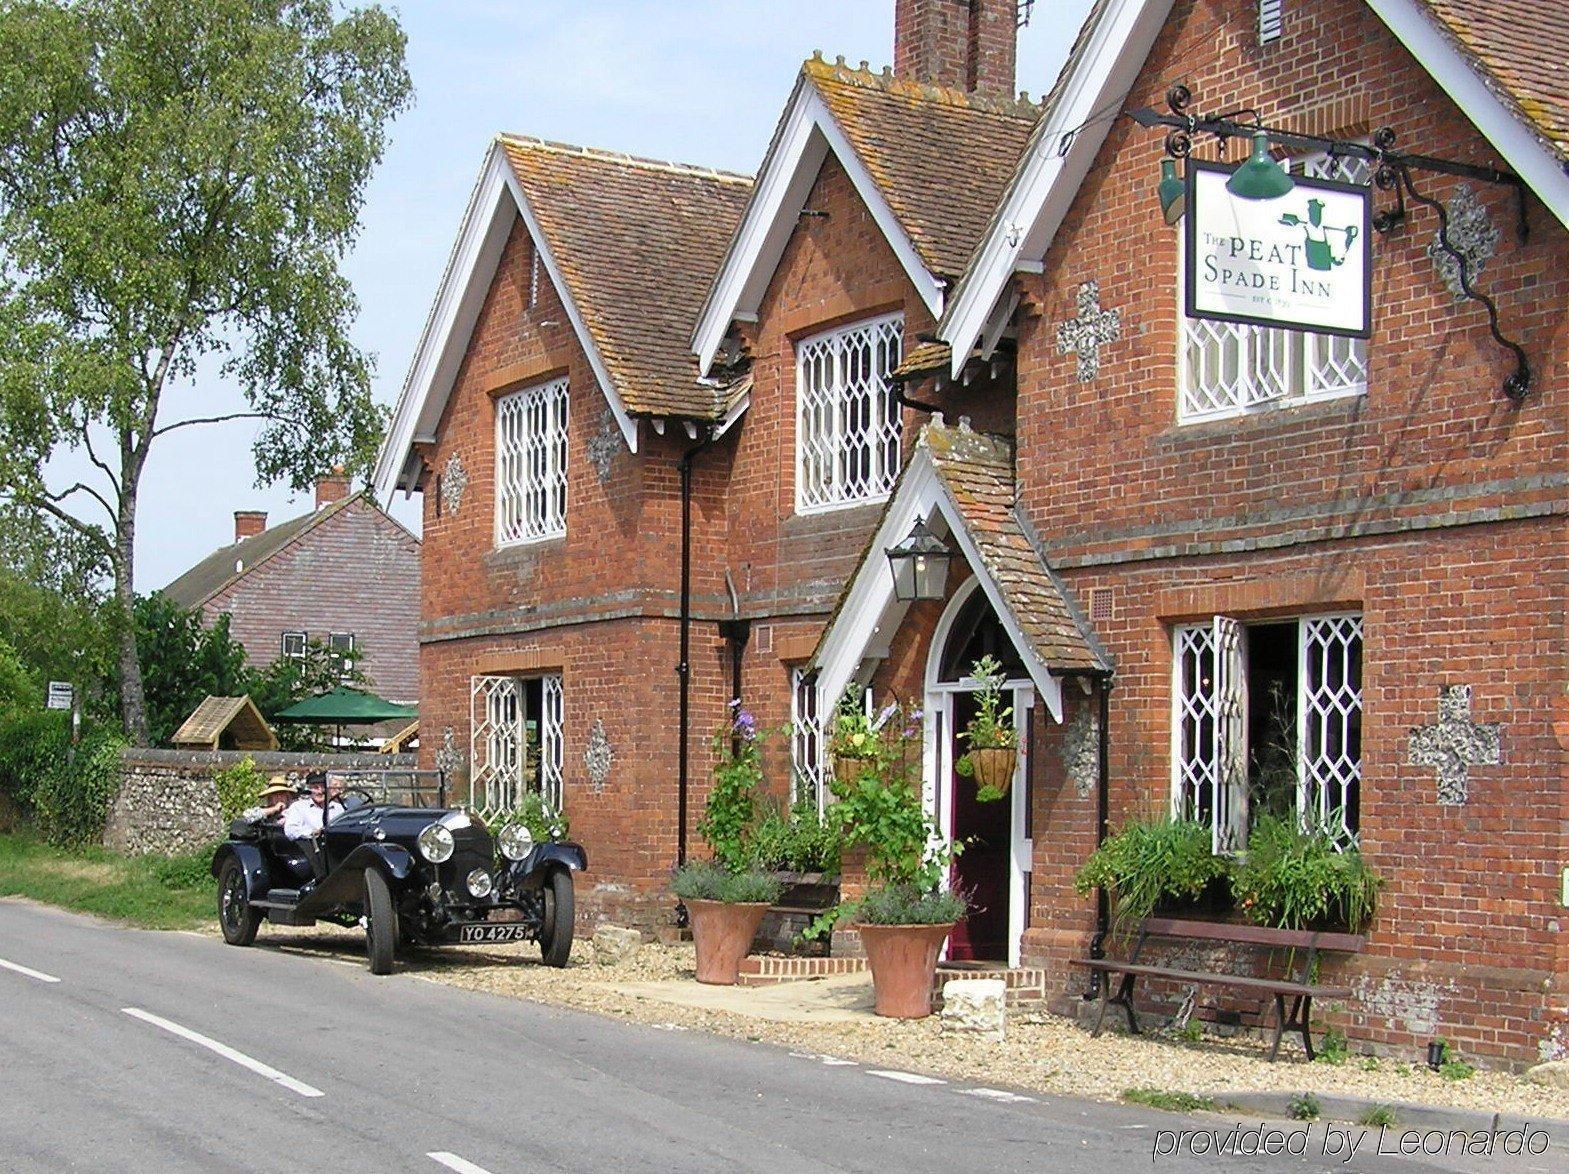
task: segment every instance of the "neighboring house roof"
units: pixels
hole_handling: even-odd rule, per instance
[[[764,160],[748,206],[702,308],[691,343],[704,373],[709,370],[733,319],[755,313],[827,153],[833,151],[924,302],[935,316],[942,312],[945,283],[960,274],[1008,180],[1040,111],[1027,101],[1006,102],[895,77],[891,72],[847,67],[842,58],[831,65],[816,55],[805,63]]]
[[[1017,271],[1038,268],[1093,162],[1172,7],[1172,0],[1096,0],[1044,106],[1044,113],[961,278],[947,300],[936,334],[952,346],[951,371],[956,376],[986,332]],[[1560,221],[1569,227],[1569,172],[1565,168],[1565,128],[1569,128],[1569,74],[1564,49],[1569,43],[1569,10],[1558,0],[1364,0]]]
[[[210,749],[278,750],[279,742],[248,694],[237,697],[208,696],[172,736],[171,744],[176,747],[198,747]]]
[[[637,450],[636,416],[714,419],[722,415],[721,393],[699,383],[685,343],[707,287],[745,204],[752,180],[741,175],[503,134],[494,141],[478,179],[398,401],[373,477],[374,492],[385,501],[396,487],[413,488],[419,466],[414,444],[432,442],[514,223],[521,216],[630,449]]]
[[[1011,442],[1003,438],[973,432],[964,420],[957,428],[947,426],[939,413],[923,428],[878,525],[821,636],[807,669],[817,672],[822,703],[832,706],[867,660],[887,656],[888,642],[900,625],[906,605],[896,601],[884,551],[905,537],[918,519],[948,530],[948,541],[967,562],[1012,640],[1050,711],[1061,720],[1060,677],[1069,673],[1107,674],[1111,665],[1062,581],[1047,564],[1018,511]]]
[[[162,589],[164,594],[181,607],[196,610],[232,583],[250,574],[274,555],[330,517],[349,507],[351,503],[364,496],[366,491],[361,491],[304,515],[279,524],[240,541],[220,548],[200,561]]]

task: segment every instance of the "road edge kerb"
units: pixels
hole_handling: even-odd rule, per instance
[[[1371,1098],[1312,1092],[1320,1107],[1320,1121],[1362,1125],[1361,1118],[1374,1108],[1385,1107],[1395,1115],[1395,1127],[1450,1132],[1506,1131],[1521,1128],[1527,1124],[1546,1133],[1553,1145],[1569,1149],[1569,1119],[1531,1117],[1469,1109],[1445,1108],[1411,1102],[1375,1100]],[[1226,1110],[1291,1121],[1290,1104],[1308,1093],[1285,1091],[1249,1091],[1221,1090],[1199,1094],[1210,1098]]]

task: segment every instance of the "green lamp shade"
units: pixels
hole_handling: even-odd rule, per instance
[[[1268,134],[1259,131],[1253,135],[1253,150],[1249,159],[1236,169],[1226,183],[1227,190],[1238,198],[1254,200],[1274,199],[1288,194],[1295,186],[1291,177],[1270,154]]]
[[[1167,224],[1175,224],[1185,212],[1185,182],[1177,175],[1177,160],[1170,158],[1166,158],[1161,160],[1161,178],[1158,185],[1158,193],[1163,216]]]

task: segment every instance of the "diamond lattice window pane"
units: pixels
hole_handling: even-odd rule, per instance
[[[562,779],[562,682],[559,674],[541,677],[479,676],[471,677],[470,806],[488,819],[516,810],[525,794],[535,790],[557,811],[563,802]]]
[[[825,744],[824,733],[818,711],[818,694],[815,682],[807,677],[799,667],[792,671],[791,765],[792,769],[792,802],[810,799],[821,813],[826,803],[825,780]]]
[[[899,403],[887,376],[899,360],[902,344],[902,316],[892,315],[816,336],[798,344],[797,507],[811,509],[879,499],[890,492],[901,465],[901,421]]]
[[[496,404],[496,538],[499,546],[563,536],[566,525],[568,381],[564,378],[502,397]]]
[[[1343,846],[1355,846],[1359,829],[1362,707],[1361,692],[1363,645],[1361,616],[1334,616],[1306,618],[1301,623],[1299,767],[1299,808],[1306,820],[1315,821],[1330,831]]]

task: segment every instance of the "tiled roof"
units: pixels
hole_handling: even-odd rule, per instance
[[[366,494],[363,490],[337,502],[272,527],[245,539],[220,548],[203,559],[163,588],[163,593],[182,608],[193,609],[199,607],[231,582],[251,572],[290,542],[327,518],[341,511]]]
[[[847,67],[841,58],[833,65],[816,56],[803,64],[803,76],[816,88],[863,165],[867,168],[930,273],[951,278],[961,274],[1011,176],[1041,110],[1027,101],[1005,102],[896,77],[891,72]]]
[[[926,373],[946,367],[951,358],[951,347],[945,342],[920,342],[908,350],[901,361],[890,374],[890,380],[902,381],[916,378]]]
[[[1013,619],[1047,667],[1059,671],[1105,671],[1109,665],[1099,653],[1086,621],[1071,600],[1066,587],[1047,565],[1026,532],[1016,512],[1012,445],[1004,438],[973,432],[963,420],[957,428],[945,426],[939,416],[923,429],[917,447],[929,452],[932,463]]]
[[[752,180],[740,175],[507,135],[499,139],[574,303],[630,414],[712,419],[720,409],[717,390],[700,385],[688,342],[714,272],[718,269],[751,190]]]
[[[1477,68],[1492,89],[1562,159],[1569,163],[1569,4],[1562,0],[1423,0],[1448,35]]]

